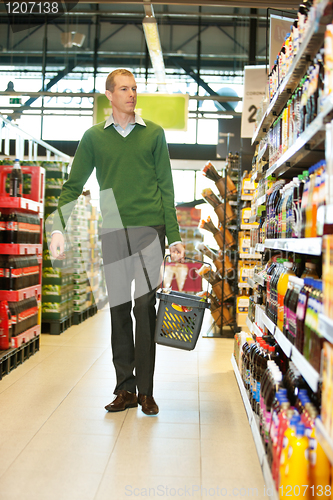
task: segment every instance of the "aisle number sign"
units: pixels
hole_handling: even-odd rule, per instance
[[[243,106],[241,130],[241,138],[252,138],[255,129],[256,117],[257,111],[266,92],[267,76],[266,66],[245,66],[244,71],[244,91]]]
[[[186,94],[157,94],[140,94],[137,98],[136,112],[144,119],[150,120],[160,125],[166,130],[171,130],[186,131],[188,118],[188,104],[189,96]],[[109,101],[104,94],[96,94],[94,101],[94,124],[105,121],[112,112],[112,108]]]

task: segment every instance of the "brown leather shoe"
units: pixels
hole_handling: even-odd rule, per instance
[[[120,390],[116,392],[116,398],[109,404],[104,407],[109,412],[117,412],[126,410],[128,408],[133,408],[138,406],[138,399],[136,394],[129,392],[125,390]]]
[[[147,415],[156,415],[159,413],[159,409],[157,404],[152,396],[142,395],[139,392],[138,398],[138,402],[142,407],[142,411]]]

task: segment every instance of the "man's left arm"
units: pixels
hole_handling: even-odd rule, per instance
[[[181,240],[174,202],[174,191],[170,160],[166,141],[163,129],[162,128],[159,134],[154,152],[155,165],[158,185],[161,194],[165,220],[166,234],[168,241],[172,260],[177,261],[183,260],[185,253],[184,247],[181,242]]]

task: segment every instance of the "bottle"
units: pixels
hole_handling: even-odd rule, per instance
[[[295,344],[300,353],[303,353],[304,343],[304,326],[306,313],[308,305],[309,294],[312,289],[312,278],[304,278],[304,284],[299,294],[298,302],[296,312],[296,335]]]
[[[291,343],[295,346],[297,334],[297,309],[300,291],[304,285],[304,280],[293,276],[289,276],[289,282],[292,286],[292,290],[289,301],[288,306],[288,328],[285,334]]]
[[[312,498],[320,498],[321,491],[327,492],[328,488],[330,484],[330,470],[331,468],[330,463],[322,447],[318,441],[316,437],[316,432],[314,423],[314,419],[312,419],[312,423],[310,436],[309,443],[309,456],[310,468],[309,472],[310,480],[310,487]]]
[[[306,262],[304,271],[301,276],[302,279],[307,278],[319,279],[319,277],[316,271],[316,264],[315,264],[311,262]]]
[[[300,418],[299,414],[295,414],[291,418],[287,427],[284,433],[282,441],[282,448],[280,456],[280,460],[278,478],[278,486],[279,498],[284,498],[285,491],[283,491],[284,487],[289,484],[286,480],[286,469],[288,457],[289,446],[291,441],[295,435],[296,431],[296,425],[300,422]]]
[[[284,300],[288,285],[289,277],[294,275],[292,268],[294,263],[286,261],[283,264],[284,268],[281,273],[277,286],[278,303],[277,322],[277,326],[281,331],[283,330],[284,316]]]
[[[288,448],[288,454],[286,458],[285,464],[283,464],[281,478],[279,486],[279,494],[280,498],[284,498],[289,487],[293,494],[302,488],[302,497],[307,500],[311,500],[311,493],[309,489],[309,462],[308,453],[309,441],[305,434],[305,427],[303,423],[296,423],[294,436],[291,433]]]
[[[7,300],[2,300],[0,303],[0,350],[6,350],[10,349],[12,332],[11,325],[11,316]]]
[[[23,179],[22,172],[19,161],[17,158],[14,163],[14,165],[10,174],[10,196],[13,197],[21,197],[22,195],[23,183]]]

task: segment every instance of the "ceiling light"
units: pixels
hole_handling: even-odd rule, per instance
[[[165,89],[166,84],[165,69],[159,35],[157,23],[155,17],[151,16],[145,16],[143,20],[143,27],[149,53],[159,89]]]

